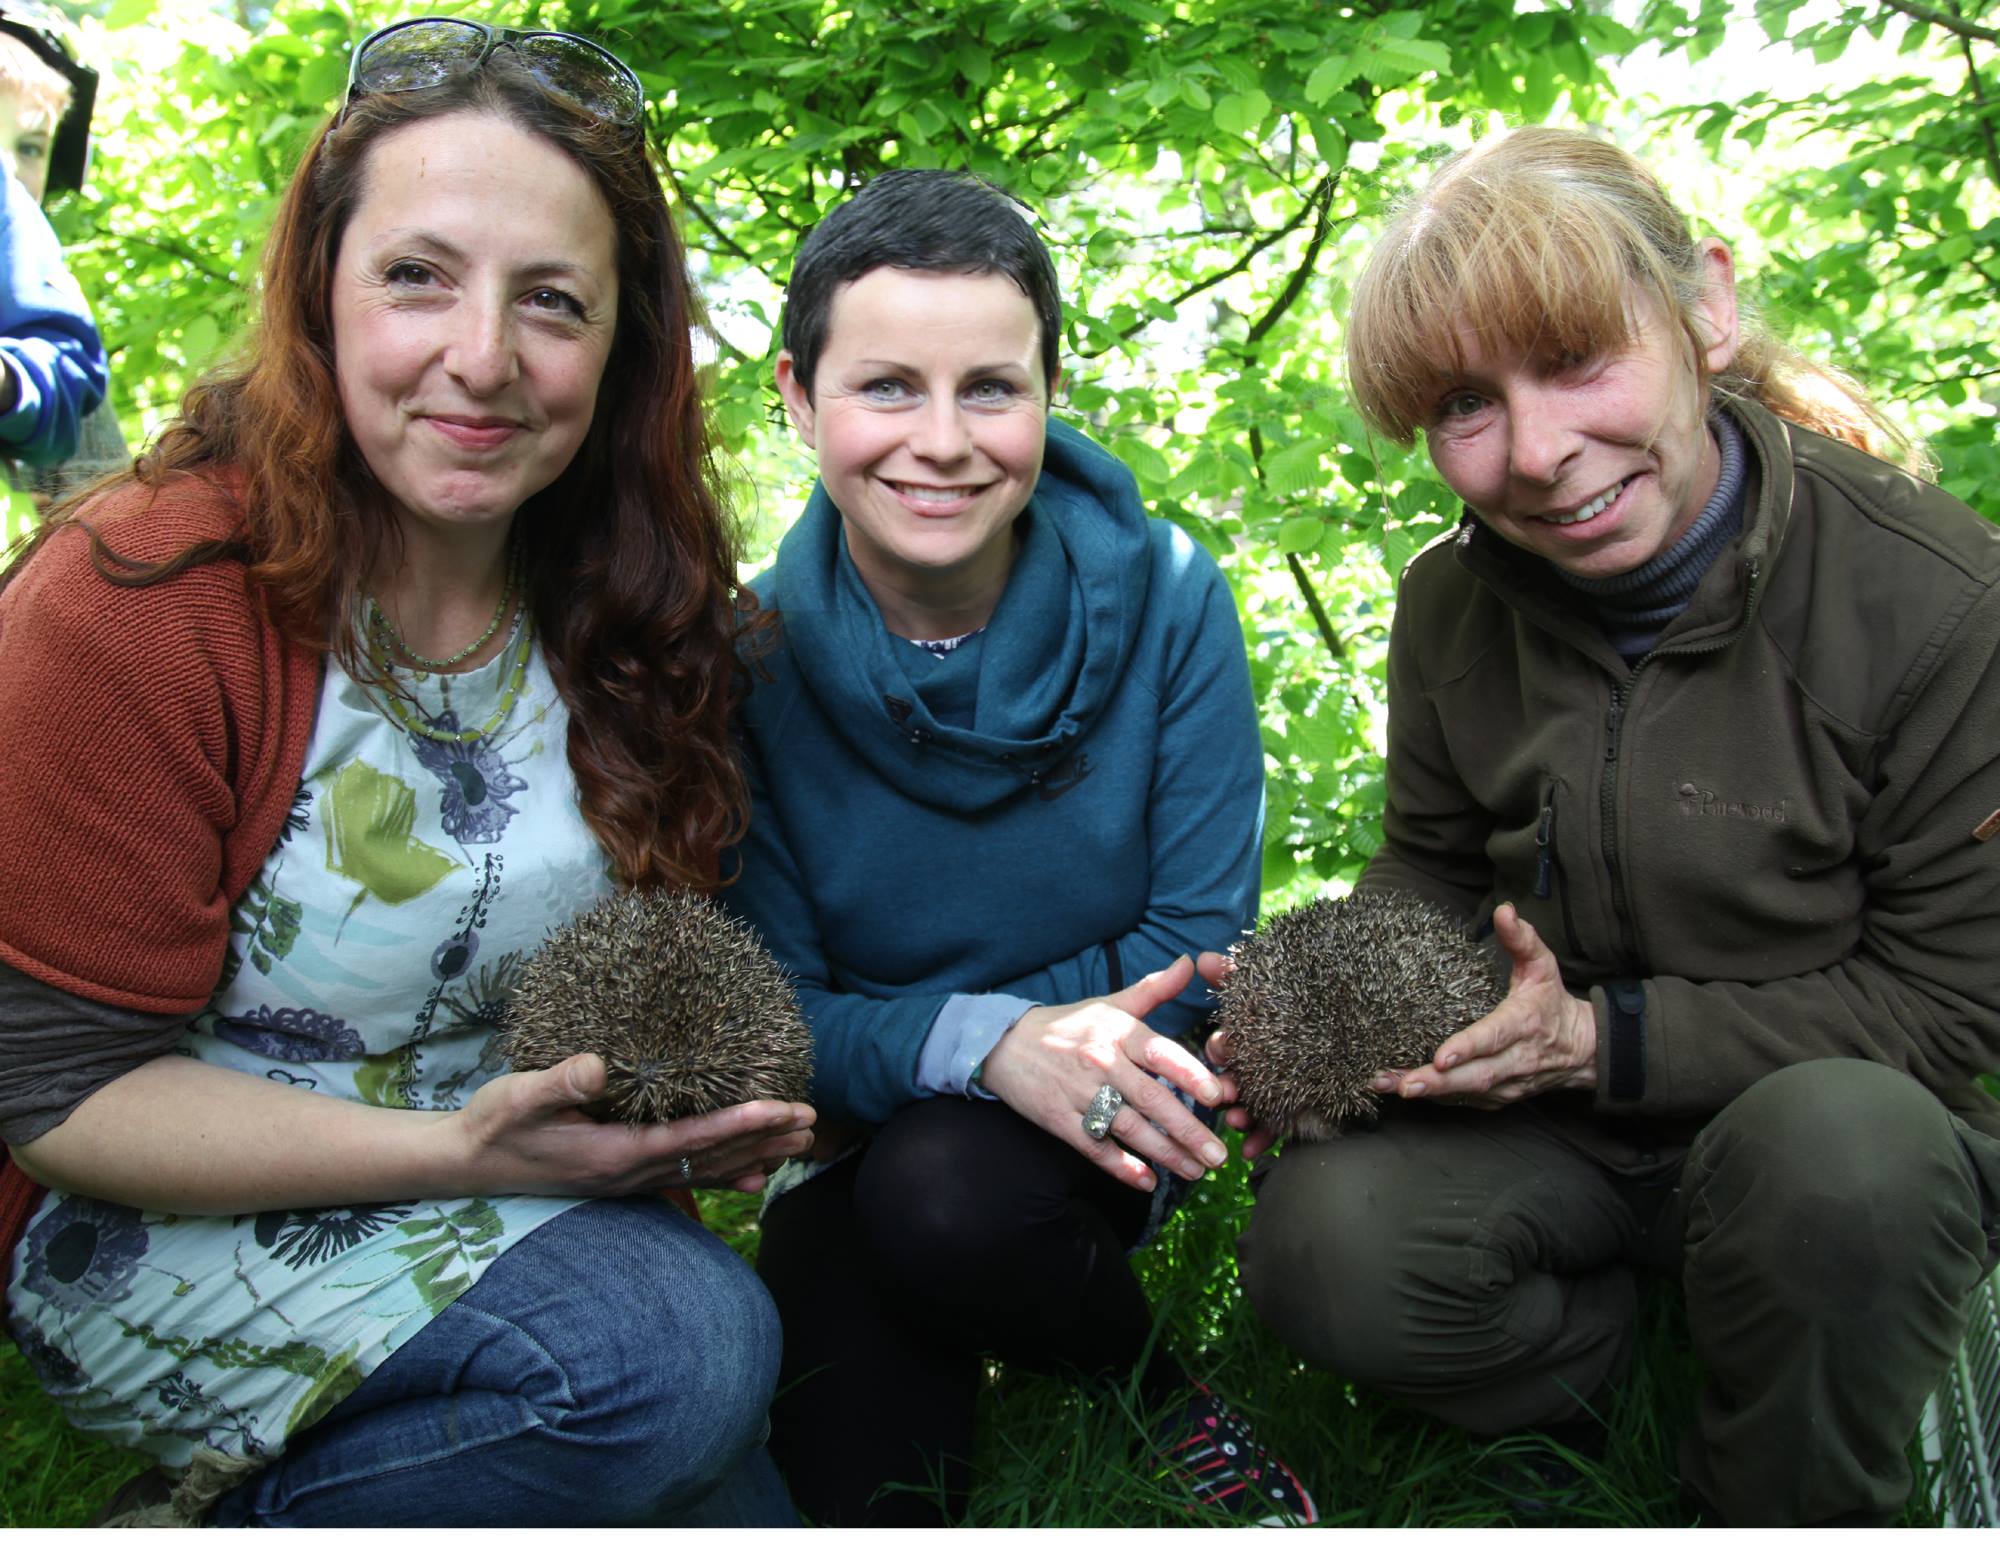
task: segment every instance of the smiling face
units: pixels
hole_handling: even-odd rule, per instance
[[[1697,373],[1688,339],[1657,307],[1635,300],[1629,312],[1635,327],[1630,341],[1577,362],[1546,362],[1518,349],[1490,347],[1468,328],[1460,331],[1462,363],[1424,428],[1429,453],[1441,477],[1481,520],[1509,542],[1579,575],[1602,578],[1632,570],[1663,552],[1685,533],[1717,486],[1721,456],[1706,426],[1706,376]],[[1707,375],[1721,370],[1733,357],[1737,338],[1733,283],[1727,253],[1718,243],[1710,257],[1711,286],[1696,320],[1710,340],[1701,361]]]
[[[494,115],[468,111],[419,120],[384,135],[368,152],[363,193],[340,240],[331,295],[336,376],[349,434],[404,525],[447,534],[508,524],[521,504],[561,475],[588,433],[615,323],[618,298],[615,238],[609,207],[583,170],[555,146]]]
[[[1005,276],[878,268],[839,288],[811,387],[798,383],[790,353],[780,352],[776,379],[797,429],[817,455],[821,480],[842,517],[849,554],[892,630],[914,637],[943,637],[982,626],[1005,586],[1014,553],[1013,523],[1028,504],[1041,470],[1050,386],[1043,383],[1036,312],[1028,297]]]

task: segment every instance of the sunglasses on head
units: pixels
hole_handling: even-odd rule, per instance
[[[562,31],[517,31],[465,19],[434,17],[399,22],[372,33],[354,49],[342,114],[358,96],[422,90],[480,69],[497,49],[505,46],[544,90],[594,118],[619,127],[635,127],[643,117],[644,93],[637,76],[618,58],[594,42]]]

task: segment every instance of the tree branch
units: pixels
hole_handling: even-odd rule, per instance
[[[699,223],[708,230],[722,247],[762,274],[762,268],[749,252],[729,236],[710,213],[688,195],[676,171],[662,159],[662,164],[677,201],[682,207],[692,213]]]
[[[1338,176],[1330,172],[1311,194],[1297,215],[1280,227],[1269,231],[1252,244],[1232,263],[1193,282],[1167,300],[1166,307],[1173,308],[1245,271],[1258,256],[1300,228],[1318,209],[1323,193],[1330,198],[1331,189]],[[1152,323],[1152,317],[1147,315],[1117,334],[1117,340],[1130,340]],[[1077,354],[1086,360],[1094,359],[1111,349],[1107,347],[1095,352]]]
[[[1329,616],[1299,554],[1287,552],[1284,557],[1298,585],[1321,638],[1334,662],[1346,661],[1347,655],[1344,645]]]
[[[1034,133],[1008,155],[1020,162],[1047,153],[1049,149],[1044,143],[1047,132],[1081,104],[1081,99],[1069,99],[1056,108],[1038,116],[995,125],[995,135],[1034,126]]]
[[[93,224],[93,230],[98,236],[119,243],[140,245],[151,248],[178,260],[211,279],[234,286],[239,284],[239,278],[227,270],[220,269],[193,250],[182,244],[166,239],[145,234],[123,233],[100,224]]]
[[[1996,145],[1995,133],[1992,122],[1993,114],[1971,48],[1970,40],[1961,34],[1958,41],[1966,63],[1968,84],[1977,108],[1976,115],[1985,149],[1988,173],[1996,187],[2000,189],[2000,145]],[[1953,6],[1957,9],[1956,0],[1952,0]]]
[[[817,36],[800,25],[788,8],[781,6],[775,9],[778,16],[792,36],[803,45],[808,52],[816,51],[818,47]],[[747,51],[739,50],[737,57],[742,59]]]
[[[1962,373],[1919,377],[1901,376],[1897,382],[1906,387],[1930,388],[1949,383],[1959,383],[1969,381],[1980,381],[2000,377],[2000,367],[1971,370]]]
[[[1123,244],[1130,248],[1170,246],[1204,238],[1240,238],[1263,231],[1253,226],[1237,224],[1209,226],[1173,231],[1120,235]],[[1086,237],[1072,238],[1057,236],[1044,236],[1047,247],[1058,252],[1087,250],[1094,233]]]
[[[1309,208],[1317,208],[1314,231],[1300,264],[1295,269],[1278,297],[1250,328],[1246,337],[1246,344],[1256,343],[1274,326],[1301,294],[1309,281],[1317,259],[1332,230],[1331,203],[1341,174],[1336,170],[1327,175],[1313,193]]]
[[[1339,663],[1347,660],[1347,651],[1299,554],[1287,551],[1284,556],[1322,641],[1334,662]],[[1248,441],[1254,469],[1260,482],[1265,480],[1263,460],[1264,441],[1260,432],[1254,426],[1250,431]]]
[[[1908,0],[1881,0],[1881,3],[1916,20],[1940,27],[1963,38],[1975,38],[1991,43],[2000,43],[2000,31],[1967,21],[1963,17]]]

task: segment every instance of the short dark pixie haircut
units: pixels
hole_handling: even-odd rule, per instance
[[[817,361],[826,341],[833,298],[839,287],[879,267],[1006,276],[1029,298],[1037,316],[1046,389],[1054,389],[1060,361],[1062,314],[1057,280],[1050,255],[1029,221],[1026,206],[996,185],[968,174],[932,169],[900,169],[880,174],[821,220],[801,244],[793,265],[781,326],[782,345],[792,354],[796,379],[810,402]]]

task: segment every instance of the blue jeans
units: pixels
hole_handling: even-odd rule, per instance
[[[631,1199],[581,1204],[528,1235],[269,1467],[222,1498],[213,1515],[218,1525],[410,1526],[587,1525],[796,1525],[795,1513],[762,1443],[780,1355],[780,1329],[772,1301],[751,1269],[713,1235],[657,1199]]]

